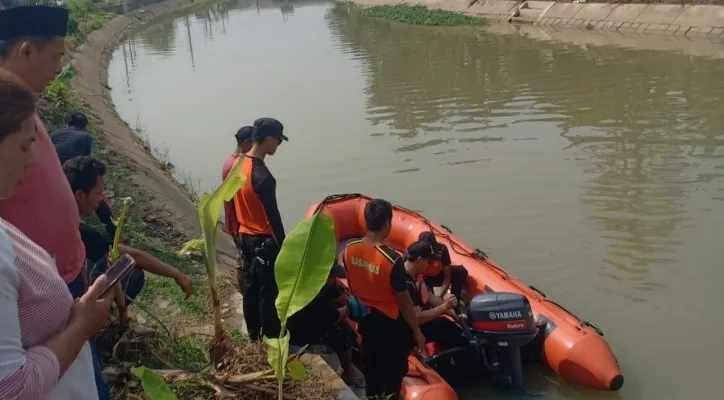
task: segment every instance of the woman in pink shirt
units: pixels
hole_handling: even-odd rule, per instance
[[[11,224],[0,217],[0,322],[0,399],[51,399],[94,400],[99,397],[94,382],[94,371],[88,340],[103,327],[108,318],[113,290],[98,300],[105,281],[105,276],[100,277],[77,302],[73,300],[50,255]],[[33,163],[32,146],[36,139],[35,96],[18,78],[0,69],[0,201],[13,196],[25,176],[26,169]]]

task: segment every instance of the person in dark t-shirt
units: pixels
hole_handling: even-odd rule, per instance
[[[274,263],[285,237],[285,233],[277,203],[276,192],[276,181],[264,161],[266,157],[274,155],[281,144],[288,139],[284,132],[284,127],[278,120],[271,118],[261,118],[254,121],[252,136],[253,145],[242,161],[241,173],[247,181],[234,197],[234,204],[239,226],[239,230],[244,278],[243,311],[250,339],[254,341],[260,340],[264,336],[275,339],[280,333],[280,323],[275,305],[275,301],[278,293],[274,271]]]
[[[54,145],[61,164],[62,165],[69,159],[80,156],[90,156],[93,149],[93,138],[87,131],[88,119],[82,112],[76,112],[69,115],[66,119],[66,127],[55,130],[51,134],[51,141]],[[113,215],[108,201],[104,195],[102,201],[100,202],[96,214],[105,225],[107,233],[111,236],[115,236],[115,226],[112,221]]]
[[[92,215],[98,206],[105,182],[105,165],[100,161],[91,157],[81,156],[70,159],[64,164],[63,169],[73,192],[81,215]],[[185,299],[193,294],[192,282],[183,272],[158,260],[146,252],[130,247],[119,244],[119,254],[129,254],[136,262],[136,266],[131,277],[124,284],[128,295],[132,300],[141,290],[144,282],[143,271],[173,279],[185,293]],[[113,242],[104,233],[85,223],[81,223],[80,228],[81,238],[85,246],[89,269],[89,276],[91,280],[99,276],[108,269],[107,257]],[[121,304],[121,315],[125,317],[125,304]]]
[[[77,112],[70,115],[66,118],[66,127],[61,128],[56,130],[51,133],[51,140],[54,145],[62,166],[68,159],[79,156],[90,156],[93,148],[93,138],[86,130],[88,123],[87,117],[82,112]]]
[[[345,290],[341,287],[336,278],[345,278],[344,268],[335,263],[330,271],[326,285],[320,291],[310,303],[291,317],[288,322],[291,344],[298,346],[324,344],[330,347],[339,357],[343,371],[342,378],[348,384],[358,384],[351,375],[352,355],[352,348],[357,347],[357,340],[355,332],[347,322],[348,314],[348,308],[343,295]]]
[[[418,263],[414,262],[429,250],[420,252],[421,247],[415,244],[420,244],[434,252],[428,242],[420,241],[408,247],[407,253],[402,257],[405,259],[404,266],[406,273],[406,285],[415,308],[415,312],[422,332],[428,342],[434,342],[448,348],[460,346],[464,346],[468,343],[462,335],[462,329],[445,315],[454,317],[454,309],[457,304],[457,298],[448,292],[442,299],[431,292],[421,275],[427,266],[425,263]]]

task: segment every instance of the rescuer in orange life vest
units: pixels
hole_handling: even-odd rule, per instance
[[[246,182],[234,198],[234,202],[239,228],[244,280],[243,310],[248,332],[252,341],[260,340],[262,335],[271,338],[278,338],[280,331],[280,323],[275,305],[278,290],[275,279],[274,264],[285,237],[285,233],[276,200],[276,181],[263,161],[267,155],[274,155],[282,142],[289,140],[284,134],[284,127],[278,120],[271,118],[261,118],[254,121],[252,137],[253,146],[246,154],[242,162],[241,174],[246,178]]]
[[[451,265],[451,260],[449,251],[446,245],[437,242],[434,232],[427,231],[420,233],[418,240],[423,241],[430,244],[439,257],[439,258],[430,262],[422,274],[426,283],[429,288],[436,286],[442,286],[441,295],[444,296],[450,288],[451,293],[458,298],[462,298],[462,291],[464,288],[467,280],[468,274],[467,270],[461,265]]]
[[[365,306],[367,312],[359,318],[358,330],[362,337],[362,357],[365,367],[366,397],[390,396],[394,399],[399,399],[402,382],[408,370],[407,359],[415,345],[422,351],[426,341],[418,324],[412,301],[407,291],[405,269],[402,261],[393,250],[382,244],[391,231],[392,207],[389,202],[379,199],[373,199],[367,204],[364,211],[367,232],[363,239],[350,241],[345,249],[343,259],[347,270],[349,286],[352,294],[358,302]]]

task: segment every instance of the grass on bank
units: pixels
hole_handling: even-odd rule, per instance
[[[481,25],[485,24],[485,20],[481,18],[443,10],[435,10],[429,9],[422,5],[411,5],[401,4],[399,5],[385,5],[366,7],[362,8],[362,15],[369,17],[376,17],[388,19],[409,24],[439,26]]]

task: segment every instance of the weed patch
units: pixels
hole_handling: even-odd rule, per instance
[[[362,9],[362,15],[369,17],[379,17],[409,24],[443,26],[476,25],[481,25],[485,24],[485,20],[481,18],[443,10],[431,10],[422,5],[402,5],[385,5],[366,7]]]

